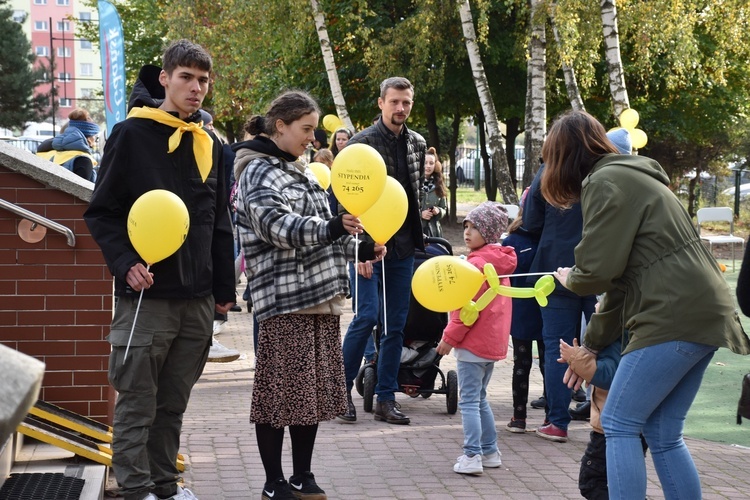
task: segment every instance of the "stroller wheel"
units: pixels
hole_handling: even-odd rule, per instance
[[[357,392],[360,396],[364,396],[364,382],[363,384],[364,372],[365,370],[370,363],[366,363],[360,366],[357,376],[356,375],[354,382],[354,386]]]
[[[457,372],[454,370],[450,370],[447,374],[447,410],[448,414],[454,414],[457,412],[458,404],[458,381]]]
[[[373,402],[375,391],[377,373],[374,365],[368,365],[370,364],[364,366],[363,375],[363,397],[364,401],[363,406],[364,411],[370,413],[373,409]]]
[[[432,393],[433,392],[422,392],[421,395],[424,399],[427,399],[431,397]]]

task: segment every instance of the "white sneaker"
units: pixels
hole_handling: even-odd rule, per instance
[[[168,500],[198,500],[198,498],[193,494],[191,490],[178,486],[176,494],[169,498]]]
[[[497,468],[502,465],[501,458],[501,453],[498,451],[491,454],[486,455],[482,455],[482,466],[489,468]]]
[[[453,467],[455,472],[461,474],[483,474],[482,456],[478,454],[471,457],[464,455],[458,457],[457,462]]]
[[[209,352],[207,362],[215,362],[224,363],[236,360],[240,357],[240,351],[226,347],[217,341],[214,336]]]
[[[213,324],[212,333],[214,336],[220,334],[223,330],[223,326],[225,322],[226,321],[218,320],[213,320]]]

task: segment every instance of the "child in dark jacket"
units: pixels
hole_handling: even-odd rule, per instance
[[[511,315],[511,298],[498,295],[479,315],[478,319],[469,327],[460,320],[460,311],[454,311],[437,348],[438,354],[447,355],[454,347],[457,364],[461,414],[464,434],[464,453],[454,466],[454,471],[461,474],[481,474],[484,467],[496,468],[501,466],[501,455],[497,447],[497,436],[494,416],[486,397],[487,386],[492,375],[495,361],[506,358],[509,338]],[[470,211],[464,221],[464,237],[470,252],[467,260],[482,271],[487,262],[493,265],[498,275],[511,274],[516,266],[516,257],[512,248],[501,246],[498,242],[508,223],[507,211],[499,203],[485,202]],[[473,300],[478,299],[489,287],[485,281]],[[500,284],[509,285],[509,278],[503,278]]]

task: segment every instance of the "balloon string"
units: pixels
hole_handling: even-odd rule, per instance
[[[385,260],[381,261],[382,273],[383,300],[383,318],[384,326],[383,337],[387,336],[387,312],[386,289],[386,271]]]
[[[534,276],[551,275],[555,272],[549,271],[551,272],[543,272],[523,273],[515,274],[499,275],[496,277],[500,278],[513,277]]]
[[[358,270],[359,258],[358,259],[359,251],[359,243],[360,243],[359,239],[358,234],[355,234],[356,247],[355,252],[355,264],[354,262],[355,270],[355,317],[358,313],[358,300],[359,296],[358,291],[358,278],[359,274]]]
[[[135,314],[134,316],[130,334],[123,359],[123,364],[125,363],[129,350],[134,332],[135,327],[145,288],[142,288],[140,294]],[[147,272],[148,272],[150,268],[150,264],[148,264],[146,268]]]

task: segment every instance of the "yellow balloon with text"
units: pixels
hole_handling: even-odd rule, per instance
[[[365,212],[376,202],[383,192],[388,175],[385,163],[381,155],[371,146],[364,144],[352,144],[341,150],[334,160],[331,170],[331,183],[335,196],[348,212],[358,217]]]
[[[381,196],[368,210],[359,216],[365,230],[378,244],[383,245],[396,233],[403,224],[406,218],[408,209],[408,200],[404,189],[398,181],[392,177],[388,176]]]
[[[137,199],[129,211],[127,222],[128,235],[132,245],[141,258],[149,265],[156,263],[170,256],[179,249],[187,237],[190,221],[188,210],[181,198],[174,193],[166,190],[157,189],[146,192]]]
[[[330,185],[331,181],[331,177],[330,168],[326,165],[322,163],[318,162],[311,162],[308,166],[313,173],[316,179],[320,185],[323,189],[323,190],[327,190]]]
[[[630,131],[631,135],[631,140],[633,148],[640,149],[646,146],[648,140],[647,135],[643,130],[639,129],[635,129]]]
[[[417,268],[412,279],[412,292],[416,300],[427,309],[438,312],[447,312],[459,309],[470,301],[477,293],[485,279],[481,271],[467,261],[455,256],[439,256],[428,259]]]
[[[329,114],[324,116],[322,122],[324,127],[329,133],[333,133],[337,129],[343,127],[343,123],[339,117],[333,114]]]
[[[625,128],[631,131],[637,127],[639,120],[639,115],[637,111],[631,108],[627,108],[620,114],[619,121],[621,127]]]

